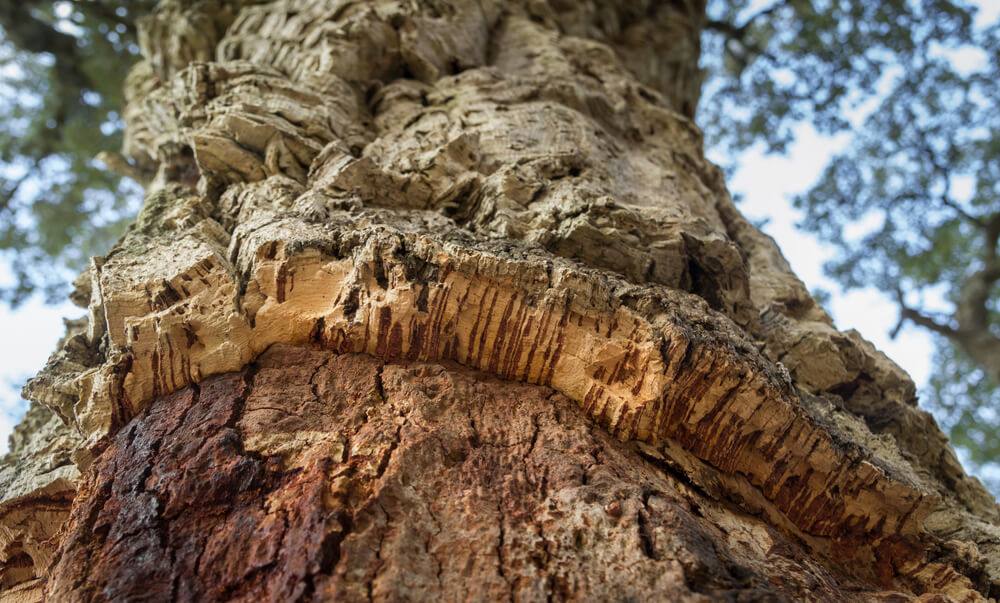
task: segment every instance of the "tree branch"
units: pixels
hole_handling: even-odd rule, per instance
[[[981,217],[972,215],[951,198],[951,172],[939,159],[936,152],[927,142],[928,136],[919,136],[920,142],[918,149],[920,153],[944,182],[945,189],[938,198],[941,204],[953,210],[961,217],[967,221],[981,228],[985,228],[986,224]],[[955,155],[954,143],[949,141],[949,155]]]
[[[979,332],[989,332],[990,322],[988,305],[994,284],[1000,279],[1000,262],[997,257],[997,243],[1000,238],[1000,221],[995,215],[985,227],[984,237],[983,264],[982,268],[971,274],[961,285],[956,317],[960,330],[972,333]]]
[[[941,323],[916,309],[907,306],[901,307],[901,317],[929,330],[947,337],[951,339],[954,339],[960,336],[960,332],[947,325]]]
[[[1000,384],[1000,339],[992,333],[989,307],[989,303],[994,286],[1000,279],[1000,258],[998,258],[997,245],[1000,238],[1000,212],[982,221],[986,228],[983,255],[984,266],[970,275],[962,282],[953,318],[957,328],[944,323],[906,304],[901,287],[897,283],[896,292],[897,302],[900,308],[900,320],[891,333],[895,338],[905,321],[909,320],[915,324],[947,338],[967,355],[987,373],[994,382]]]
[[[89,79],[77,68],[80,61],[76,37],[59,31],[31,14],[30,5],[22,2],[0,3],[0,25],[3,29],[8,41],[21,50],[36,54],[49,53],[55,58],[55,69],[62,85],[69,85],[83,90],[89,83]]]
[[[757,12],[746,19],[741,25],[737,26],[730,22],[722,20],[710,19],[705,22],[705,29],[722,34],[727,42],[724,46],[725,51],[740,63],[742,72],[755,58],[762,57],[774,61],[774,57],[765,48],[757,44],[751,44],[747,42],[747,35],[754,23],[769,16],[785,6],[787,2],[783,0]],[[729,47],[728,42],[735,42],[747,52],[741,56],[737,56]]]
[[[32,3],[24,2],[1,2],[0,7],[0,25],[8,41],[20,50],[36,54],[51,54],[55,59],[53,68],[55,73],[51,81],[56,91],[48,96],[47,101],[54,103],[53,108],[54,119],[59,127],[65,122],[70,106],[79,102],[82,92],[92,87],[90,80],[79,68],[82,62],[76,38],[58,30],[32,14]]]

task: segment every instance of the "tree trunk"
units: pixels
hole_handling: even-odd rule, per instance
[[[90,308],[25,392],[34,403],[0,469],[0,600],[573,600],[901,600],[930,593],[970,601],[1000,596],[1000,510],[979,483],[965,475],[932,418],[918,408],[911,379],[855,332],[839,333],[792,273],[773,242],[739,216],[692,123],[700,82],[698,59],[703,1],[310,1],[166,0],[140,26],[144,58],[129,76],[126,151],[135,168],[154,175],[138,222],[107,257],[95,259],[74,294]]]

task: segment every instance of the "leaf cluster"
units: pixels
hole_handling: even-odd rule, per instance
[[[1000,355],[1000,259],[1000,25],[975,26],[975,7],[958,0],[892,0],[884,2],[784,0],[763,5],[759,2],[709,2],[710,24],[706,32],[706,64],[711,76],[701,108],[701,122],[713,144],[733,155],[755,144],[769,151],[786,151],[800,123],[811,123],[821,134],[849,136],[849,145],[832,159],[813,187],[793,200],[804,217],[800,226],[818,235],[836,251],[825,271],[847,288],[876,288],[893,296],[901,311],[894,334],[907,322],[930,330],[938,338],[935,369],[924,400],[974,464],[1000,461],[1000,440],[994,436],[1000,424],[1000,390],[996,372]]]
[[[0,4],[0,251],[8,259],[11,271],[0,284],[0,301],[16,305],[38,290],[54,301],[65,294],[66,284],[90,255],[105,252],[138,207],[140,187],[104,170],[94,158],[102,151],[117,151],[121,144],[121,116],[123,80],[128,67],[138,54],[133,23],[137,13],[149,9],[152,1],[62,1],[23,0]]]

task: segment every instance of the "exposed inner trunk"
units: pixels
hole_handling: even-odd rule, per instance
[[[515,600],[573,599],[602,600],[713,597],[760,597],[769,592],[833,599],[846,589],[865,592],[867,587],[832,569],[809,564],[807,550],[761,520],[708,496],[664,463],[596,428],[578,405],[548,388],[507,382],[451,364],[383,363],[369,356],[278,346],[242,372],[215,377],[161,399],[117,434],[83,485],[49,591],[57,600],[81,600],[96,595],[119,600],[211,600],[246,597],[285,601],[303,596],[345,601],[374,599]]]

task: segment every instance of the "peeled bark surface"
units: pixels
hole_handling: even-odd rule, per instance
[[[759,519],[712,499],[648,451],[616,441],[592,422],[577,404],[547,387],[510,383],[453,364],[383,363],[370,356],[275,346],[244,371],[213,378],[170,395],[120,431],[80,488],[84,502],[74,510],[48,592],[57,599],[89,599],[95,594],[121,600],[209,600],[234,598],[362,600],[377,599],[453,600],[646,599],[665,596],[678,599],[834,597],[847,590],[861,596],[867,587],[831,569],[811,565],[806,550]]]
[[[980,484],[966,475],[903,372],[855,332],[840,333],[790,270],[774,243],[739,215],[691,120],[699,88],[698,41],[705,6],[697,2],[411,2],[166,0],[140,26],[144,58],[129,76],[126,151],[139,169],[154,174],[138,222],[106,257],[94,259],[74,295],[90,309],[24,393],[35,402],[0,469],[0,582],[5,600],[456,599],[496,600],[723,599],[901,600],[922,596],[971,601],[1000,596],[1000,509]]]

